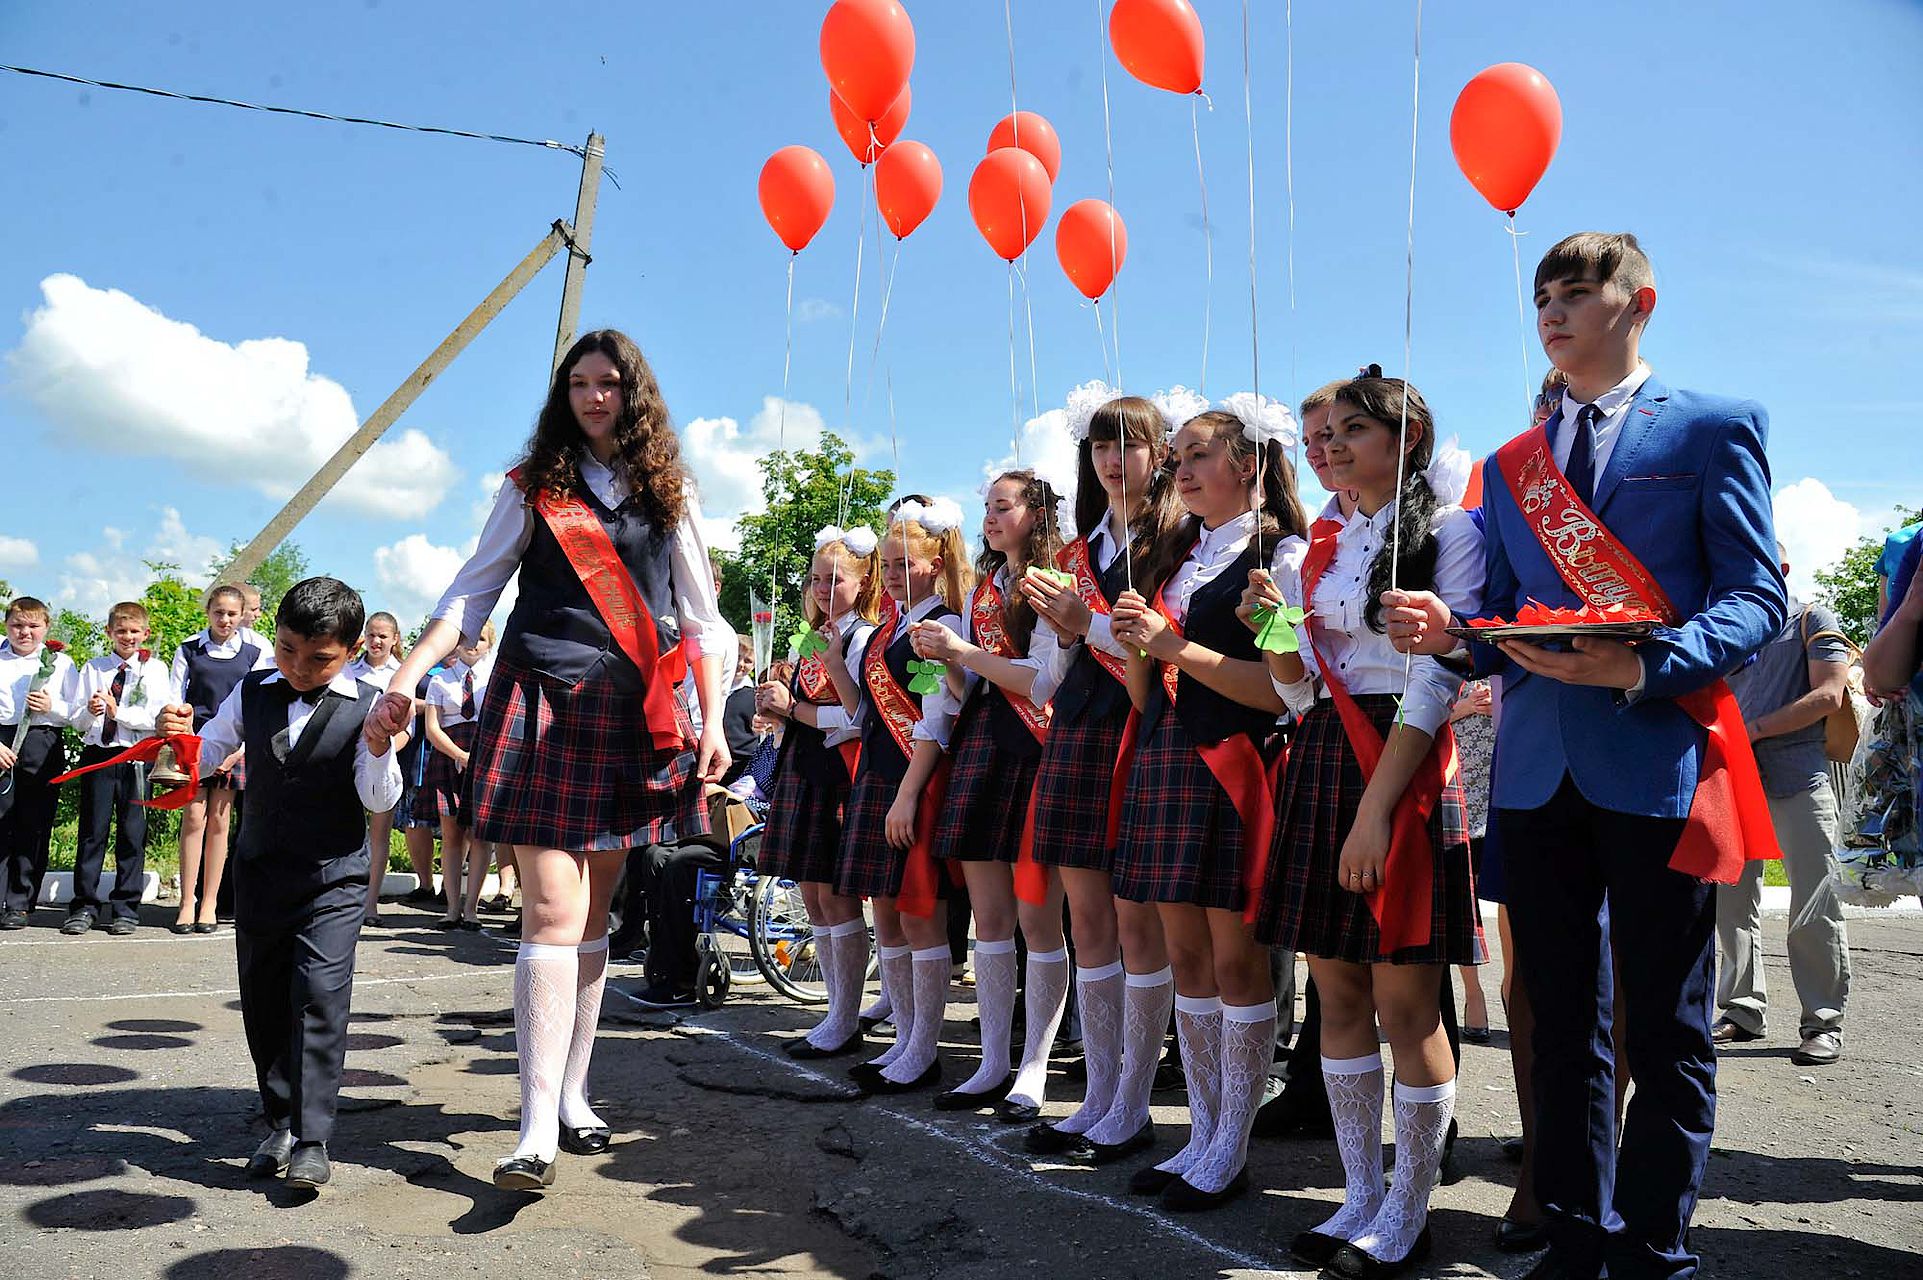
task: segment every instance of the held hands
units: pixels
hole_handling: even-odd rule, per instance
[[[191,733],[193,729],[193,708],[187,704],[173,704],[162,708],[156,716],[156,734],[165,737]]]
[[[712,720],[703,726],[697,749],[696,775],[705,783],[718,783],[733,763],[732,756],[718,723]]]
[[[1644,678],[1641,660],[1630,646],[1617,641],[1577,637],[1570,652],[1560,652],[1518,641],[1503,641],[1498,646],[1509,658],[1526,671],[1564,683],[1622,690],[1631,689]]]
[[[390,690],[382,695],[364,722],[363,737],[372,753],[378,755],[385,751],[387,742],[410,726],[414,709],[414,700],[407,693]]]
[[[1372,892],[1383,886],[1392,829],[1391,818],[1386,815],[1379,815],[1366,807],[1360,809],[1342,848],[1338,869],[1338,886],[1345,891],[1360,894]]]
[[[1381,618],[1387,635],[1398,652],[1432,656],[1444,656],[1456,650],[1460,642],[1444,630],[1451,618],[1450,608],[1434,593],[1423,591],[1414,592],[1390,590],[1380,596],[1382,607]]]
[[[1487,682],[1477,681],[1464,686],[1461,695],[1453,705],[1450,714],[1451,722],[1474,715],[1491,716],[1493,709],[1493,689]]]
[[[1236,616],[1253,632],[1260,630],[1260,625],[1254,616],[1257,610],[1263,608],[1280,608],[1285,603],[1280,591],[1267,570],[1256,568],[1249,572],[1247,586],[1236,609]]]
[[[1087,635],[1092,622],[1092,612],[1073,589],[1039,572],[1032,565],[1022,578],[1020,586],[1023,596],[1037,613],[1046,619],[1059,636]]]
[[[1144,597],[1134,590],[1125,590],[1116,602],[1111,615],[1111,629],[1117,640],[1151,657],[1165,661],[1171,659],[1180,646],[1180,638],[1169,628],[1167,619],[1150,607]]]
[[[905,792],[900,792],[886,814],[884,828],[886,838],[891,847],[901,850],[909,850],[914,840],[918,805],[918,795]]]
[[[916,655],[924,659],[942,662],[962,662],[976,648],[964,641],[944,624],[937,621],[924,621],[912,624],[910,629],[911,645]]]
[[[379,719],[378,704],[365,719],[363,725],[363,739],[371,756],[378,757],[386,755],[394,736]]]

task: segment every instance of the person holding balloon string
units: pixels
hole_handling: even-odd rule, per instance
[[[1485,957],[1447,716],[1461,679],[1428,660],[1409,668],[1383,632],[1374,600],[1390,580],[1436,589],[1471,611],[1481,602],[1480,542],[1473,520],[1447,499],[1458,497],[1467,472],[1454,458],[1438,466],[1433,419],[1418,392],[1372,366],[1335,393],[1323,446],[1333,481],[1356,497],[1349,520],[1318,519],[1296,589],[1307,607],[1295,652],[1263,655],[1280,687],[1313,674],[1330,695],[1306,710],[1275,794],[1276,820],[1255,934],[1288,953],[1305,951],[1320,995],[1322,1072],[1346,1177],[1344,1205],[1334,1217],[1295,1238],[1294,1256],[1345,1277],[1389,1274],[1427,1255],[1426,1205],[1439,1173],[1453,1107],[1455,1068],[1438,1003],[1444,965],[1480,963]],[[1380,1145],[1384,1084],[1378,1024],[1394,1049],[1396,1168],[1392,1191],[1384,1193]],[[1244,614],[1284,602],[1292,585],[1256,574],[1243,597]]]
[[[835,888],[842,897],[869,897],[873,908],[882,979],[898,1034],[891,1048],[850,1070],[864,1092],[890,1094],[926,1088],[942,1078],[937,1046],[946,1010],[950,957],[945,918],[935,910],[941,898],[941,871],[928,849],[946,770],[943,757],[953,723],[939,701],[924,703],[940,686],[939,665],[917,657],[911,643],[916,625],[934,622],[956,631],[972,585],[959,508],[951,499],[905,500],[895,508],[880,547],[883,587],[898,609],[871,632],[829,649],[828,669],[843,703],[860,728],[862,751],[844,814]]]
[[[1048,1056],[1066,1004],[1068,963],[1060,897],[1034,892],[1017,901],[1016,863],[1023,859],[1036,771],[1050,726],[1045,680],[1056,636],[1018,589],[1030,566],[1051,566],[1061,547],[1056,488],[1031,469],[1002,471],[985,487],[981,553],[975,563],[976,582],[957,629],[929,621],[912,629],[915,655],[944,665],[943,684],[923,701],[929,717],[953,720],[948,750],[951,767],[930,850],[937,860],[958,863],[966,884],[975,927],[974,968],[982,1054],[975,1074],[935,1099],[937,1110],[969,1110],[1007,1102],[1016,1120],[1034,1119],[1043,1099]],[[1025,1053],[1020,1077],[1010,1068],[1010,1040],[1017,986],[1015,931],[1018,921],[1027,944]]]
[[[559,362],[522,458],[500,489],[476,545],[369,719],[370,741],[408,726],[418,678],[482,628],[510,577],[519,572],[519,595],[498,647],[469,767],[474,837],[513,845],[523,893],[523,925],[513,984],[522,1114],[518,1144],[492,1175],[502,1189],[539,1191],[553,1183],[558,1148],[587,1155],[607,1149],[611,1132],[587,1101],[587,1078],[606,973],[608,906],[628,849],[708,832],[703,783],[718,781],[731,762],[723,730],[723,685],[737,653],[734,633],[720,615],[692,492],[658,381],[637,344],[617,330],[597,330],[577,338]],[[696,738],[675,689],[687,667],[696,669],[704,727]]]
[[[758,861],[760,873],[794,880],[800,889],[829,996],[828,1009],[818,1026],[785,1046],[797,1060],[836,1057],[861,1047],[862,1037],[858,1019],[869,958],[867,926],[859,898],[843,896],[835,890],[844,811],[859,757],[860,727],[842,700],[830,668],[850,645],[859,648],[877,624],[882,583],[878,538],[864,525],[845,531],[832,525],[818,531],[802,599],[803,618],[810,628],[798,642],[795,675],[790,683],[765,682],[756,691],[756,712],[786,720]]]
[[[1076,947],[1076,991],[1082,1020],[1086,1084],[1082,1103],[1071,1115],[1032,1127],[1024,1144],[1033,1153],[1093,1161],[1104,1154],[1088,1136],[1113,1111],[1116,1117],[1101,1134],[1125,1142],[1144,1120],[1167,1026],[1171,973],[1157,909],[1114,895],[1113,872],[1123,793],[1115,779],[1133,713],[1126,684],[1126,648],[1113,637],[1110,611],[1149,551],[1184,516],[1165,461],[1168,435],[1181,424],[1172,401],[1124,395],[1093,381],[1070,392],[1066,413],[1077,456],[1075,527],[1086,531],[1062,550],[1052,576],[1032,565],[1022,581],[1022,594],[1057,637],[1046,678],[1053,714],[1034,782],[1032,845],[1035,861],[1047,871],[1049,900],[1057,909],[1065,896]]]
[[[1188,416],[1170,442],[1176,490],[1190,515],[1152,548],[1143,578],[1117,598],[1111,617],[1113,635],[1126,649],[1129,692],[1140,719],[1115,858],[1117,898],[1157,905],[1174,973],[1176,1024],[1192,1114],[1189,1141],[1178,1153],[1132,1178],[1131,1192],[1159,1195],[1165,1208],[1181,1211],[1215,1208],[1247,1190],[1246,1146],[1272,1063],[1276,1013],[1268,955],[1250,936],[1243,917],[1256,905],[1271,825],[1268,748],[1279,715],[1293,703],[1307,705],[1308,686],[1277,690],[1252,633],[1235,612],[1251,571],[1267,563],[1285,578],[1302,558],[1306,525],[1287,452],[1296,428],[1288,407],[1246,391]],[[1147,1116],[1121,1146],[1140,1150],[1154,1141]]]

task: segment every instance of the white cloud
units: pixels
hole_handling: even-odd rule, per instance
[[[1065,530],[1072,522],[1077,477],[1078,447],[1067,431],[1065,410],[1055,408],[1029,419],[1023,424],[1018,448],[983,467],[983,490],[998,475],[1011,469],[1028,468],[1053,485],[1063,499],[1061,514]]]
[[[1785,549],[1790,567],[1789,584],[1792,593],[1805,600],[1815,592],[1814,574],[1835,564],[1866,531],[1862,514],[1853,504],[1834,496],[1824,483],[1810,476],[1776,489],[1773,500],[1776,534]]]
[[[32,540],[12,536],[0,535],[0,568],[17,569],[33,567],[39,563],[39,549]]]
[[[375,590],[369,593],[369,609],[390,611],[400,619],[404,632],[413,629],[437,603],[479,541],[473,538],[461,549],[432,543],[425,535],[416,533],[374,551]],[[510,578],[491,615],[498,631],[503,626],[518,597],[518,574]]]
[[[95,289],[73,275],[55,274],[40,282],[45,303],[27,317],[24,336],[8,358],[18,389],[71,445],[95,445],[189,463],[198,479],[247,485],[278,500],[290,497],[356,428],[359,417],[342,385],[310,370],[306,345],[284,338],[249,339],[232,345],[206,336],[191,324],[171,319],[120,290]],[[438,504],[458,475],[451,458],[418,430],[407,429],[378,442],[335,487],[329,499],[363,512],[394,517],[421,515]]]
[[[139,598],[155,576],[146,562],[176,565],[184,580],[199,586],[208,580],[213,563],[225,551],[218,539],[190,532],[177,508],[162,507],[157,525],[137,553],[128,550],[135,537],[127,530],[113,530],[101,548],[71,552],[65,557],[56,584],[55,603],[102,621],[110,607],[119,601]]]
[[[809,404],[768,396],[745,428],[733,417],[698,418],[686,423],[681,432],[683,456],[697,483],[701,515],[700,528],[709,545],[731,550],[740,545],[733,526],[740,515],[765,512],[766,496],[758,463],[765,454],[784,447],[790,451],[818,449],[825,429],[821,413]]]
[[[150,560],[179,566],[188,580],[197,582],[210,577],[215,562],[222,558],[225,548],[216,538],[189,533],[179,511],[172,507],[161,508],[161,521],[144,558]]]
[[[796,319],[803,323],[811,323],[819,321],[840,318],[844,313],[840,306],[826,299],[817,297],[806,297],[796,306]]]

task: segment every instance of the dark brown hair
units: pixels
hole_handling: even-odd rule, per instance
[[[1549,282],[1591,279],[1604,284],[1614,282],[1628,295],[1642,288],[1654,286],[1653,267],[1632,233],[1580,232],[1567,237],[1548,250],[1539,263],[1534,278],[1534,289],[1539,291]]]
[[[599,352],[615,364],[621,379],[622,405],[613,427],[617,464],[648,519],[664,530],[676,528],[685,513],[687,476],[669,414],[653,370],[636,344],[620,331],[605,329],[585,333],[569,349],[554,374],[548,394],[519,464],[525,490],[580,494],[582,487],[577,451],[585,442],[570,402],[569,383],[573,369],[588,353]]]
[[[1018,561],[1011,566],[1011,581],[1004,595],[1004,612],[1008,632],[1019,654],[1026,655],[1035,622],[1034,612],[1020,591],[1018,575],[1031,565],[1052,569],[1062,544],[1057,506],[1059,495],[1047,481],[1027,468],[1001,472],[992,483],[1014,479],[1021,487],[1021,502],[1034,514],[1030,530],[1022,546]],[[977,578],[986,581],[1010,560],[1005,554],[988,546],[984,537],[982,550],[976,561]]]
[[[211,608],[217,600],[231,596],[240,602],[242,608],[246,608],[244,594],[239,586],[229,583],[222,583],[214,586],[208,590],[203,603],[203,609]]]
[[[1091,417],[1088,432],[1078,447],[1075,523],[1083,537],[1102,524],[1108,513],[1108,497],[1095,472],[1092,456],[1093,445],[1098,439],[1150,445],[1152,459],[1158,452],[1166,460],[1165,422],[1155,405],[1142,397],[1124,396],[1100,406]],[[1185,514],[1173,487],[1172,472],[1164,465],[1152,466],[1142,504],[1126,535],[1134,545],[1120,549],[1133,556],[1132,573],[1137,579],[1144,574],[1149,553]]]
[[[1307,536],[1308,520],[1296,490],[1295,469],[1280,441],[1253,442],[1245,436],[1243,419],[1225,409],[1211,409],[1191,419],[1187,425],[1202,423],[1210,426],[1212,437],[1224,440],[1230,464],[1238,467],[1252,459],[1256,462],[1255,477],[1262,487],[1253,504],[1261,537],[1270,542],[1289,536]],[[1143,593],[1151,599],[1181,564],[1201,532],[1201,518],[1189,515],[1175,523],[1156,543],[1141,578]]]
[[[1419,391],[1399,378],[1364,376],[1349,380],[1335,396],[1337,402],[1386,427],[1393,436],[1401,433],[1405,405],[1409,428],[1421,430],[1403,465],[1403,482],[1397,498],[1400,529],[1400,556],[1392,558],[1393,542],[1386,541],[1370,565],[1364,616],[1371,629],[1382,633],[1380,595],[1389,589],[1392,578],[1401,590],[1430,590],[1433,586],[1439,548],[1431,526],[1439,503],[1424,474],[1435,452],[1434,418]]]

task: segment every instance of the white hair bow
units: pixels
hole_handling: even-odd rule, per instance
[[[1244,439],[1259,445],[1273,442],[1292,449],[1300,438],[1295,418],[1287,404],[1250,391],[1232,393],[1219,402],[1216,407],[1233,415],[1242,422]]]
[[[839,541],[857,558],[864,558],[873,552],[877,542],[876,534],[864,524],[845,530],[831,524],[816,532],[814,543],[816,552]]]
[[[959,528],[963,519],[961,508],[950,498],[935,498],[928,505],[912,499],[899,504],[892,517],[891,523],[915,522],[928,532],[937,535]]]
[[[1158,392],[1148,398],[1162,416],[1165,427],[1165,439],[1172,438],[1189,420],[1208,410],[1208,401],[1200,394],[1181,385],[1177,385],[1164,391]]]
[[[1458,445],[1455,436],[1437,446],[1431,461],[1423,474],[1438,502],[1443,505],[1459,505],[1466,493],[1473,466],[1472,456]]]

